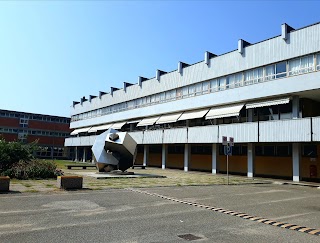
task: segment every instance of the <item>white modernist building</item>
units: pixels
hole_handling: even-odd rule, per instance
[[[320,24],[318,23],[296,30],[286,24],[281,25],[281,35],[253,44],[240,39],[236,50],[220,55],[206,52],[203,61],[194,64],[178,63],[178,69],[170,72],[157,70],[154,78],[139,77],[138,84],[124,83],[122,88],[111,87],[110,92],[101,92],[95,96],[83,97],[80,102],[74,102],[71,108],[71,121],[70,128],[75,129],[65,141],[65,146],[75,147],[77,151],[75,160],[92,160],[90,149],[95,140],[95,136],[110,128],[129,132],[139,145],[136,163],[165,168],[178,168],[186,170],[199,170],[210,171],[214,174],[226,171],[225,158],[221,144],[222,136],[234,137],[235,143],[232,156],[229,161],[229,169],[231,173],[258,176],[289,178],[295,181],[304,180],[319,180],[320,124]]]

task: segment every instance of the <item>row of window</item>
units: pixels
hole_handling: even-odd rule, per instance
[[[39,147],[41,148],[37,151],[36,152],[36,157],[40,157],[44,158],[45,157],[49,158],[53,156],[54,157],[63,157],[64,155],[64,148],[60,147]]]
[[[17,112],[4,111],[0,111],[0,117],[21,118],[19,119],[21,119],[45,121],[50,122],[62,123],[69,124],[70,122],[70,118],[63,118],[47,116],[43,115],[38,115],[40,114],[35,115],[29,114],[31,115],[26,114],[22,114]]]
[[[286,144],[284,145],[255,145],[255,156],[263,156],[284,157],[292,157],[292,144]],[[212,146],[208,145],[191,145],[191,153],[193,154],[212,155]],[[318,156],[317,151],[317,145],[313,144],[304,144],[301,151],[303,157],[309,157],[313,158]],[[240,145],[236,144],[232,148],[232,156],[247,156],[247,145]],[[184,154],[184,145],[168,145],[168,154]],[[162,153],[162,145],[154,145],[149,147],[149,153]],[[220,144],[219,147],[219,155],[224,155],[224,146]],[[143,154],[143,146],[138,146],[138,152]]]
[[[258,83],[272,80],[280,78],[292,76],[320,70],[320,54],[315,55],[310,55],[258,68],[218,78],[211,80],[198,83],[152,95],[137,99],[113,105],[95,110],[72,116],[70,121],[75,121],[87,119],[108,114],[137,108],[184,98],[211,93]]]
[[[62,137],[67,137],[71,134],[68,133],[62,132],[56,132],[40,130],[33,130],[29,129],[27,130],[11,128],[4,128],[0,127],[0,133],[6,133],[21,134],[28,135],[26,134],[32,135],[45,136]],[[22,138],[22,135],[18,135],[21,136]]]

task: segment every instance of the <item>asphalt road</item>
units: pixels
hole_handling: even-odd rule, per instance
[[[312,235],[248,220],[198,207],[180,203],[154,196],[127,190],[114,190],[90,191],[77,191],[46,194],[0,194],[0,242],[155,242],[189,242],[179,236],[189,234],[200,239],[191,242],[316,242],[320,242],[320,236]],[[140,189],[139,190],[179,199],[246,213],[250,215],[265,217],[269,219],[320,229],[320,189],[285,185],[267,185],[209,186],[172,187]]]

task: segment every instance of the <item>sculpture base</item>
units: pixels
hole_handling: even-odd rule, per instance
[[[96,174],[105,174],[120,175],[134,175],[134,172],[132,172],[124,171],[124,172],[120,170],[111,170],[113,171],[105,172],[96,172]]]

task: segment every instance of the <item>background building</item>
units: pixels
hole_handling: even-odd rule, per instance
[[[64,139],[69,135],[71,131],[69,127],[70,123],[70,118],[64,117],[46,115],[4,110],[0,110],[0,135],[7,141],[19,141],[29,143],[38,140],[38,144],[41,149],[37,152],[36,156],[40,158],[71,158],[72,156],[69,149],[64,147]]]
[[[111,127],[123,131],[129,131],[131,135],[139,144],[137,162],[153,166],[184,169],[210,171],[214,174],[226,171],[226,161],[221,144],[222,136],[234,137],[235,144],[229,166],[230,172],[236,174],[243,174],[249,177],[258,176],[289,178],[295,181],[304,180],[319,180],[320,170],[319,156],[320,128],[320,23],[318,23],[296,30],[285,23],[281,27],[281,35],[253,44],[240,39],[236,50],[221,55],[205,52],[205,60],[191,65],[179,61],[177,70],[169,72],[157,70],[154,78],[139,77],[138,84],[124,83],[122,88],[111,87],[110,92],[99,92],[99,94],[81,98],[80,102],[74,102],[71,111],[71,122],[70,127],[75,129],[65,141],[65,145],[76,148],[76,159],[91,159],[90,148],[95,140],[95,136]]]

